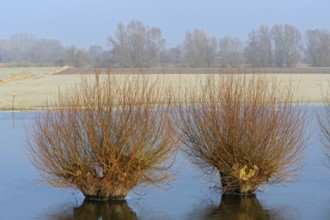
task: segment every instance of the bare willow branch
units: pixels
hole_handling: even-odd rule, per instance
[[[60,187],[75,187],[82,191],[87,199],[99,199],[104,200],[123,199],[132,188],[139,184],[159,184],[168,181],[172,175],[169,170],[173,163],[173,156],[177,148],[177,140],[170,122],[169,114],[171,101],[171,94],[169,89],[164,87],[158,80],[151,81],[147,75],[114,75],[110,73],[103,75],[96,72],[93,78],[82,78],[81,84],[64,92],[59,92],[59,98],[55,105],[47,111],[37,115],[34,122],[27,127],[27,141],[33,163],[41,172],[48,183]]]
[[[328,88],[323,94],[323,110],[320,112],[318,112],[318,117],[317,117],[321,130],[322,133],[321,142],[324,148],[324,151],[328,159],[329,157],[330,159],[330,93],[329,95],[330,89],[329,91],[330,85],[330,81],[328,81]]]
[[[292,83],[284,87],[273,77],[258,73],[250,74],[249,69],[242,69],[237,72],[229,70],[227,74],[215,75],[210,75],[198,84],[199,88],[186,92],[185,104],[177,106],[177,124],[182,136],[188,158],[206,173],[213,174],[216,170],[220,175],[223,191],[244,194],[254,193],[260,184],[281,182],[295,175],[299,171],[301,163],[301,153],[304,147],[305,138],[303,138],[303,132],[305,108],[299,103],[293,103],[294,88]],[[195,91],[201,90],[200,95]]]

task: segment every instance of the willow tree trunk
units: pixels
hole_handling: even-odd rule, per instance
[[[218,172],[220,173],[220,177],[222,188],[224,193],[226,193],[230,194],[230,193],[234,194],[245,195],[249,195],[255,193],[259,185],[249,179],[245,180],[244,179],[240,179],[232,175],[221,173],[223,172]]]

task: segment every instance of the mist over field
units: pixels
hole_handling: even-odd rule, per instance
[[[73,0],[69,2],[61,0],[54,2],[36,1],[32,2],[3,1],[1,7],[6,9],[0,15],[1,24],[0,43],[0,63],[13,63],[23,65],[30,63],[49,66],[56,65],[60,66],[67,65],[78,67],[89,66],[145,67],[158,66],[200,67],[235,67],[243,64],[255,67],[282,67],[311,66],[316,67],[329,66],[330,39],[329,34],[330,27],[328,23],[330,16],[327,9],[330,8],[330,2],[325,0],[311,2],[294,0],[289,2],[283,0],[270,2],[255,0],[247,2],[237,1],[224,2],[212,0],[205,2],[184,0],[180,1],[153,2],[149,0],[136,2],[124,1],[115,2],[101,1],[94,2]]]

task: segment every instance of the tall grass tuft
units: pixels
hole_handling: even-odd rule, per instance
[[[230,70],[225,74],[207,76],[206,80],[198,82],[195,88],[187,91],[185,102],[177,107],[177,115],[178,127],[183,138],[184,150],[188,158],[198,167],[208,174],[219,173],[222,187],[224,193],[251,194],[255,192],[261,184],[267,183],[272,184],[291,179],[300,170],[302,157],[301,153],[304,148],[305,139],[303,135],[305,108],[299,103],[294,103],[294,88],[292,83],[287,86],[282,86],[275,77],[259,73],[249,74],[249,69],[242,69],[237,71]]]
[[[63,92],[59,91],[59,100],[45,112],[38,113],[33,123],[27,126],[27,142],[33,163],[41,172],[47,182],[58,187],[73,187],[79,189],[84,195],[86,199],[99,200],[123,200],[130,190],[137,185],[166,183],[172,176],[169,170],[173,163],[178,141],[171,126],[169,115],[171,99],[170,90],[164,87],[159,80],[151,80],[147,75],[136,75],[132,76],[107,74],[103,75],[96,72],[93,78],[83,77],[80,84]]]

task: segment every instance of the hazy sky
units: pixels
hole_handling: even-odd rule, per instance
[[[126,25],[133,19],[141,21],[149,27],[156,26],[162,30],[163,37],[167,40],[167,47],[175,46],[183,41],[186,32],[199,28],[216,37],[233,36],[246,40],[249,32],[263,24],[271,26],[275,24],[290,24],[296,26],[302,33],[307,29],[320,28],[330,30],[330,0],[200,0],[165,0],[161,1],[151,0],[119,0],[115,1],[107,0],[0,0],[0,38],[7,38],[16,33],[29,33],[34,35],[38,38],[58,39],[66,46],[71,44],[88,49],[91,44],[99,44],[107,48],[107,37],[114,34],[118,23],[122,22]]]

